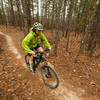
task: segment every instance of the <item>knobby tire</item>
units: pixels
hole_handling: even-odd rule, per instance
[[[51,88],[54,89],[58,87],[59,85],[59,83],[60,81],[57,73],[53,67],[48,65],[49,66],[45,66],[45,65],[41,67],[40,70],[42,78],[42,79],[45,84],[46,85]],[[51,68],[52,74],[53,72],[57,80],[56,85],[54,85],[54,86],[48,83],[45,79],[45,78],[43,74],[43,69],[46,67],[48,67],[50,70]]]

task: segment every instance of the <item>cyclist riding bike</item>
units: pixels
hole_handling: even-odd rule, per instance
[[[30,65],[29,63],[30,66],[29,67],[33,74],[34,74],[34,71],[32,67],[33,67],[33,62],[34,56],[36,56],[35,52],[33,51],[36,50],[38,51],[36,52],[43,52],[44,50],[43,49],[39,44],[40,41],[44,44],[47,49],[46,50],[48,53],[51,49],[51,48],[50,44],[45,36],[42,32],[43,28],[43,25],[38,22],[35,22],[30,30],[29,34],[26,36],[22,42],[22,46],[27,53],[28,53],[29,57],[29,61]]]

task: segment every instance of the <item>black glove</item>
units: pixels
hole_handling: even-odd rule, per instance
[[[46,53],[49,53],[50,51],[49,47],[48,49],[45,50]]]

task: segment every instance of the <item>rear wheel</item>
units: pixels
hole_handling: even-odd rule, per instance
[[[59,78],[57,73],[53,67],[48,65],[49,66],[45,66],[44,64],[44,66],[40,68],[42,78],[45,84],[49,87],[53,89],[58,87],[59,85]]]

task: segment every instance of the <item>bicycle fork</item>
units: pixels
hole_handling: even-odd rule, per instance
[[[33,69],[35,73],[37,67],[40,62],[41,61],[35,61],[37,60],[33,58]]]
[[[45,65],[44,69],[46,70],[45,75],[48,79],[49,77],[50,79],[51,75],[49,67],[46,67]]]

